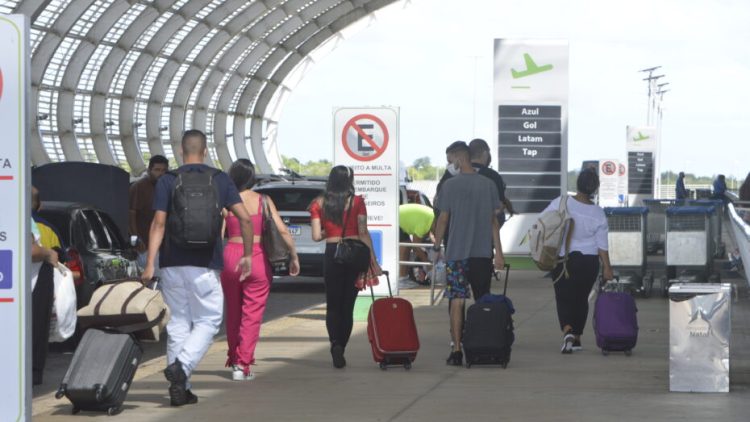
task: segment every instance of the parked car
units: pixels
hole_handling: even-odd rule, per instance
[[[73,272],[77,298],[77,307],[81,308],[89,303],[93,292],[103,281],[138,276],[139,272],[136,261],[137,253],[131,245],[125,242],[111,217],[105,212],[91,206],[74,202],[42,201],[39,215],[53,226],[59,234],[66,258],[65,265]]]
[[[416,190],[407,189],[408,203],[414,203],[429,206],[431,209],[432,207],[431,201],[422,191]]]
[[[295,242],[300,262],[301,275],[322,276],[325,248],[325,243],[312,241],[310,215],[308,209],[311,202],[317,197],[324,193],[326,183],[315,181],[296,180],[298,181],[270,181],[254,188],[256,192],[267,195],[272,199]]]

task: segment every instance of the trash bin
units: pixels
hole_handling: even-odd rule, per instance
[[[731,286],[727,284],[709,284],[677,283],[669,287],[670,309],[670,391],[681,392],[729,392],[729,351],[731,331]]]

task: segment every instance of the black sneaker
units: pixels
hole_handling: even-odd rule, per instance
[[[333,366],[336,368],[342,368],[346,366],[346,361],[344,357],[344,348],[340,345],[335,345],[331,347],[331,354],[333,362]]]
[[[446,364],[452,366],[462,366],[463,364],[463,355],[462,351],[455,351],[450,354],[446,361]]]
[[[187,389],[186,392],[186,403],[184,404],[196,404],[198,401],[198,397],[194,394],[190,391],[192,390]]]
[[[181,406],[187,404],[188,398],[186,386],[187,377],[179,360],[176,360],[164,370],[165,377],[170,383],[169,390],[170,402],[171,406]]]

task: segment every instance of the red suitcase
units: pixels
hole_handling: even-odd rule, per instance
[[[419,341],[411,303],[403,298],[394,298],[392,295],[388,271],[383,271],[387,281],[389,290],[389,297],[376,300],[371,286],[373,302],[368,315],[368,336],[372,349],[373,357],[383,371],[391,365],[403,366],[407,370],[411,368],[411,363],[415,360],[419,347]]]

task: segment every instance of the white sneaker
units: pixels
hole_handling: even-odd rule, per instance
[[[233,365],[232,368],[232,379],[235,381],[243,381],[245,378],[244,370],[239,366],[237,365]]]
[[[562,355],[563,354],[571,354],[573,350],[572,349],[573,343],[575,339],[574,335],[570,334],[566,334],[563,338],[563,342],[561,350]]]
[[[235,381],[249,381],[255,379],[255,374],[252,372],[252,367],[246,375],[242,367],[238,365],[232,365],[232,379]]]

